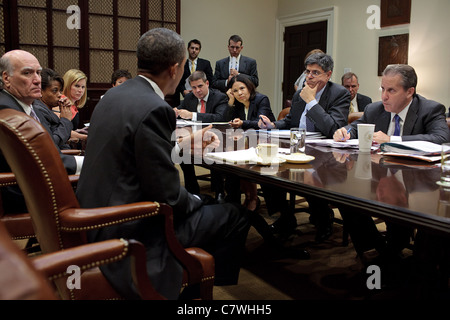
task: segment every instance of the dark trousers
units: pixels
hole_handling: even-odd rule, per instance
[[[198,195],[200,193],[200,189],[195,171],[195,167],[193,164],[189,164],[181,163],[180,166],[183,172],[184,178],[184,182],[186,190],[193,194],[197,194]]]
[[[340,206],[339,210],[343,219],[346,228],[351,238],[356,251],[359,255],[368,250],[375,249],[380,253],[391,255],[397,255],[410,244],[411,237],[413,236],[413,228],[389,222],[386,222],[386,235],[385,237],[379,232],[373,219],[371,216],[364,213],[357,209],[344,206]]]

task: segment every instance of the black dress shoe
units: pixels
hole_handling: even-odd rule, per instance
[[[296,228],[297,228],[297,221],[294,215],[292,214],[284,214],[286,215],[281,215],[279,219],[277,219],[274,223],[270,225],[270,228],[273,234],[290,235],[294,233]]]

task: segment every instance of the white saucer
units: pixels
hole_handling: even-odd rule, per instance
[[[315,157],[301,153],[293,153],[295,154],[284,155],[280,156],[289,163],[293,163],[300,164],[308,163],[313,160],[315,159]]]
[[[279,157],[275,158],[274,158],[271,163],[265,163],[260,160],[257,160],[257,164],[260,165],[266,166],[275,165],[279,165],[286,162],[286,160],[281,158],[277,158]]]

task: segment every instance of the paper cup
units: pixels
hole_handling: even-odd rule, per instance
[[[375,126],[374,124],[358,124],[357,127],[358,133],[359,147],[359,151],[362,152],[366,153],[370,153],[372,144],[373,137]]]

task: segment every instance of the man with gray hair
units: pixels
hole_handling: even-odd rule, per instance
[[[350,93],[342,86],[330,81],[334,65],[332,57],[326,54],[318,52],[309,56],[305,61],[306,84],[294,94],[289,114],[283,119],[273,122],[263,115],[258,124],[260,128],[266,129],[289,129],[295,127],[305,128],[309,132],[319,132],[327,138],[331,138],[336,130],[348,123],[348,117],[350,101]],[[297,225],[294,214],[286,200],[286,192],[278,190],[269,186],[262,186],[269,212],[281,211],[281,217],[270,227],[277,233],[292,233]],[[316,242],[322,242],[331,236],[334,213],[327,203],[315,197],[307,197],[312,219],[317,227]]]
[[[0,59],[1,90],[0,91],[0,109],[9,108],[25,113],[33,118],[37,121],[52,135],[52,130],[41,111],[33,107],[33,102],[42,97],[41,88],[41,74],[42,68],[36,57],[27,51],[19,50],[12,50],[4,54]],[[10,186],[2,188],[3,210],[8,213],[19,213],[26,212],[26,207],[22,193],[17,186]],[[80,172],[83,160],[83,157],[79,156],[68,155],[60,153],[61,158],[68,174],[75,174]],[[6,161],[0,152],[0,172],[12,172]],[[55,145],[59,151],[59,145]]]
[[[369,97],[362,94],[358,93],[359,88],[359,84],[358,77],[355,73],[351,72],[347,72],[342,76],[341,80],[341,84],[350,92],[351,96],[351,102],[350,106],[349,113],[356,112],[363,112],[365,108],[368,104],[372,103],[372,99]]]
[[[175,233],[183,247],[200,247],[213,255],[215,260],[215,285],[231,285],[237,283],[243,251],[249,227],[246,217],[239,209],[231,204],[215,205],[205,205],[199,197],[188,192],[180,183],[179,173],[170,156],[175,146],[172,135],[176,128],[176,115],[173,109],[164,99],[165,95],[174,93],[183,73],[186,58],[184,41],[176,32],[163,28],[155,28],[142,35],[137,45],[138,76],[110,89],[97,105],[91,119],[85,159],[76,193],[82,207],[99,207],[145,201],[154,201],[168,204],[173,208]],[[161,225],[147,218],[89,232],[88,237],[91,242],[114,238],[131,238],[142,242],[147,248],[147,271],[155,289],[168,299],[178,299],[181,290],[183,270],[182,266],[168,250],[161,232]],[[103,274],[124,298],[139,299],[131,277],[129,260],[102,267]],[[186,136],[181,142],[191,146],[192,141],[218,141],[217,136],[207,129],[197,131],[198,138]]]
[[[381,83],[381,101],[369,104],[366,108],[362,117],[348,125],[336,131],[334,135],[334,141],[341,141],[358,138],[357,125],[362,123],[375,124],[375,132],[373,138],[376,143],[407,141],[427,141],[439,144],[450,141],[450,133],[446,121],[445,106],[432,100],[427,99],[416,93],[417,81],[417,74],[411,66],[403,64],[387,65],[383,73]],[[388,260],[397,259],[405,247],[409,245],[413,230],[410,228],[387,222],[387,236],[383,237],[376,227],[372,218],[368,215],[364,214],[353,208],[341,206],[339,209],[344,219],[344,223],[352,239],[355,249],[361,257],[365,251],[375,248],[383,258]]]

